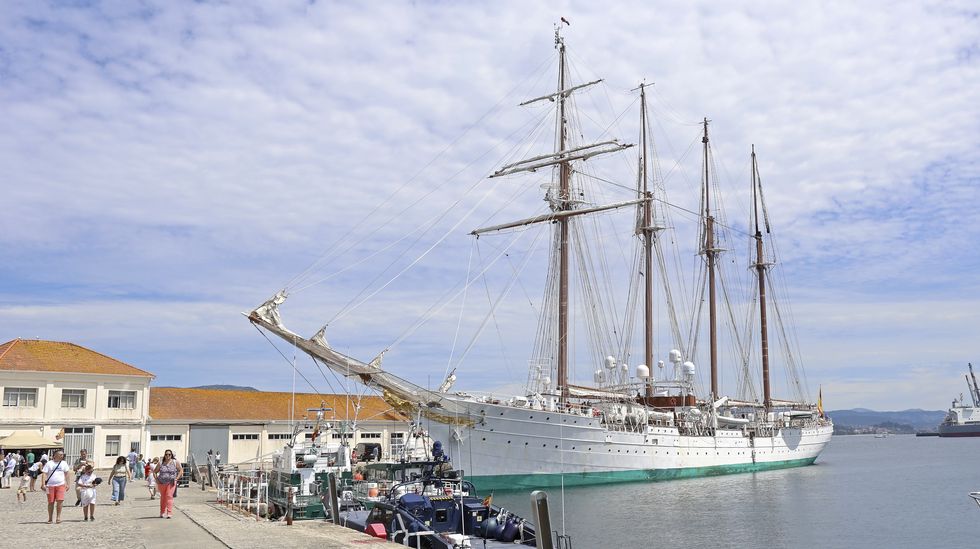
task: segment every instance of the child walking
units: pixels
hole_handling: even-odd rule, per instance
[[[30,478],[26,473],[21,475],[20,479],[19,486],[17,493],[17,499],[21,504],[26,503],[26,498],[29,480]]]
[[[95,520],[94,512],[95,510],[96,486],[93,466],[89,464],[85,466],[82,474],[77,481],[77,485],[80,489],[81,503],[84,517],[83,521]]]
[[[155,472],[159,462],[159,458],[155,457],[146,465],[146,485],[149,491],[151,500],[155,499],[157,492]]]

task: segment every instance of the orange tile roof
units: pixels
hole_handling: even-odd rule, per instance
[[[288,420],[292,393],[275,392],[162,387],[158,388],[150,387],[149,416],[154,420]],[[295,405],[296,417],[301,418],[305,415],[312,418],[314,413],[305,411],[309,408],[318,408],[323,403],[335,411],[326,413],[327,419],[356,419],[360,421],[373,420],[408,421],[408,418],[393,410],[382,398],[375,396],[362,397],[360,410],[355,412],[353,404],[356,399],[350,398],[350,412],[346,395],[321,395],[297,392]]]
[[[68,372],[73,373],[122,375],[149,377],[156,377],[150,373],[89,349],[71,343],[40,340],[25,340],[18,338],[0,345],[0,371]]]

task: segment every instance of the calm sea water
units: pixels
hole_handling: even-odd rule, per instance
[[[892,436],[880,440],[869,436],[836,436],[813,466],[793,469],[654,483],[638,483],[565,489],[563,514],[561,490],[549,490],[553,528],[561,528],[563,518],[566,532],[571,535],[574,549],[604,548],[705,547],[883,548],[980,547],[980,510],[967,493],[980,490],[980,439],[941,439],[936,437]],[[528,493],[496,493],[493,502],[530,518],[530,499]]]

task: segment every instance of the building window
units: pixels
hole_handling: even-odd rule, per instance
[[[91,434],[94,432],[94,428],[90,427],[67,427],[63,429],[65,434]]]
[[[257,434],[232,434],[232,440],[259,440],[259,435]]]
[[[292,439],[292,435],[288,433],[268,433],[268,440],[288,440]]]
[[[176,435],[171,434],[169,435],[150,435],[150,441],[181,441],[183,436],[178,434]]]
[[[37,403],[37,388],[4,388],[3,407],[36,407]]]
[[[390,445],[389,449],[390,455],[395,456],[399,456],[404,451],[405,445],[405,433],[390,433]]]
[[[360,438],[361,440],[368,439],[381,439],[382,437],[382,433],[374,432],[368,432],[366,433],[361,433]]]
[[[116,391],[110,390],[108,398],[108,408],[125,409],[131,410],[135,409],[136,395],[136,391]]]
[[[105,456],[120,456],[121,440],[121,435],[106,435],[106,451]]]
[[[353,437],[353,433],[332,433],[331,437],[333,438],[331,439],[342,439],[340,438],[348,439],[352,439]]]
[[[61,396],[61,408],[85,408],[86,393],[86,389],[63,389]]]

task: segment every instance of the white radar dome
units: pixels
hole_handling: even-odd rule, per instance
[[[669,358],[670,362],[677,364],[682,362],[683,360],[680,350],[674,349],[669,352]]]
[[[604,379],[604,374],[603,370],[599,369],[594,372],[594,379],[595,383],[599,384],[603,383]]]
[[[641,364],[636,367],[636,377],[641,379],[645,379],[650,377],[650,370],[648,366]]]
[[[615,369],[616,367],[616,359],[612,356],[607,356],[605,359],[605,364],[606,368],[611,369]]]
[[[696,370],[693,362],[688,361],[683,364],[683,371],[685,375],[690,376],[694,376]]]
[[[657,365],[659,369],[663,369],[665,364],[663,360],[659,360]]]

